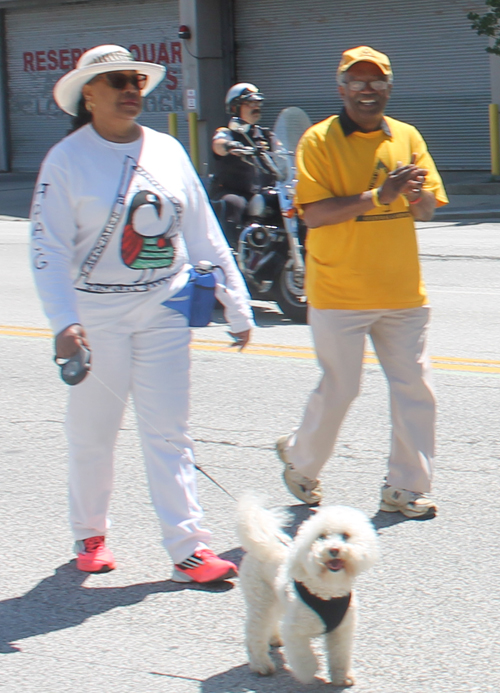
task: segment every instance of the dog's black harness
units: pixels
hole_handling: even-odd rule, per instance
[[[325,600],[313,594],[300,582],[294,581],[294,585],[297,592],[306,605],[315,611],[325,624],[326,629],[325,633],[329,633],[339,626],[343,619],[349,606],[351,598],[351,592],[346,596]]]

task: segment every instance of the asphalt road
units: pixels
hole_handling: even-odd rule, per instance
[[[148,495],[133,414],[127,411],[116,450],[116,478],[109,543],[119,563],[116,572],[90,577],[76,571],[71,551],[72,541],[67,524],[65,443],[62,427],[66,390],[51,359],[51,339],[34,292],[27,264],[27,223],[0,220],[0,482],[0,690],[9,692],[150,693],[292,693],[329,690],[323,680],[307,688],[296,683],[282,665],[279,650],[273,654],[280,667],[275,677],[259,678],[249,671],[242,642],[244,607],[238,581],[215,587],[180,586],[169,581],[171,564],[159,543],[159,532]],[[439,517],[427,522],[405,521],[401,515],[383,516],[376,512],[390,434],[385,380],[368,352],[362,392],[347,416],[333,457],[322,475],[327,502],[353,505],[367,512],[379,530],[382,556],[377,566],[359,580],[360,620],[355,646],[356,693],[483,693],[500,691],[500,499],[498,426],[500,401],[500,224],[451,224],[423,224],[419,231],[422,261],[434,311],[430,338],[439,408],[438,449],[435,495],[440,505]],[[266,493],[270,505],[289,506],[296,522],[307,514],[284,489],[272,443],[298,422],[305,401],[318,376],[307,327],[289,324],[271,304],[256,304],[257,327],[251,349],[241,355],[229,351],[222,321],[196,332],[193,347],[192,429],[199,463],[236,497],[249,489]],[[207,523],[214,531],[213,549],[237,560],[241,556],[235,532],[235,503],[200,474],[199,487]]]

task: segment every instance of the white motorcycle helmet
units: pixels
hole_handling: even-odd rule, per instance
[[[225,99],[225,103],[226,113],[233,115],[239,116],[239,110],[242,103],[246,101],[264,101],[264,96],[255,85],[248,83],[239,83],[232,86],[227,93]]]

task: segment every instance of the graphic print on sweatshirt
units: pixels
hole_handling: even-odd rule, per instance
[[[121,255],[124,263],[132,269],[141,270],[170,267],[174,259],[175,251],[171,240],[176,234],[174,227],[175,218],[174,213],[170,215],[165,230],[164,205],[159,195],[150,190],[141,190],[134,195],[131,202],[121,241]]]
[[[82,264],[76,284],[77,289],[94,293],[122,293],[147,291],[170,279],[186,261],[187,254],[184,242],[179,231],[182,209],[179,200],[167,191],[131,157],[126,156],[118,191],[107,222],[92,249]],[[111,276],[120,277],[120,281],[111,281]]]

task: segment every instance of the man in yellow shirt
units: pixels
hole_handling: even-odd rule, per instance
[[[308,227],[306,269],[306,289],[310,305],[309,316],[317,357],[324,374],[317,388],[311,395],[300,427],[292,434],[279,438],[276,449],[285,466],[284,480],[291,493],[311,506],[320,503],[322,496],[318,475],[332,451],[341,424],[349,406],[359,392],[365,337],[369,335],[389,383],[392,421],[392,439],[387,478],[381,493],[381,509],[390,512],[401,511],[406,517],[434,517],[438,507],[430,497],[434,451],[435,405],[426,340],[429,317],[426,292],[421,276],[414,220],[431,220],[436,206],[448,203],[442,182],[422,137],[415,127],[383,115],[392,90],[393,75],[389,58],[365,45],[344,52],[337,73],[338,89],[345,105],[340,114],[310,127],[298,145],[296,204]]]

